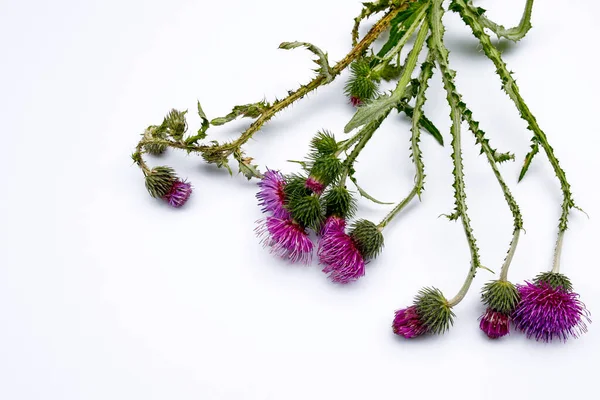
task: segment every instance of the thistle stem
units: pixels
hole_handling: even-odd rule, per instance
[[[502,266],[500,275],[499,280],[502,281],[507,281],[508,271],[517,247],[520,235],[521,229],[515,229],[512,240],[510,244],[509,250]]]
[[[565,231],[560,231],[557,240],[554,253],[553,266],[551,272],[555,273],[559,273],[560,269],[560,262],[563,244],[563,242]]]
[[[454,172],[455,212],[452,217],[456,219],[460,217],[471,254],[471,265],[466,280],[456,296],[449,301],[450,308],[456,305],[464,298],[469,289],[477,271],[481,266],[478,249],[467,211],[466,197],[461,146],[461,129],[462,115],[460,107],[461,97],[456,91],[454,80],[455,72],[448,67],[448,51],[443,42],[444,28],[442,22],[444,10],[442,6],[443,0],[433,0],[430,16],[430,23],[432,34],[429,39],[428,44],[436,59],[442,73],[442,80],[447,93],[447,99],[451,109],[452,128],[451,126]]]
[[[428,82],[433,73],[433,54],[429,51],[426,61],[422,64],[419,79],[420,84],[416,99],[416,103],[412,114],[411,141],[412,158],[415,165],[415,185],[409,193],[378,225],[380,231],[384,229],[394,217],[400,213],[412,200],[416,195],[420,196],[424,183],[425,176],[424,171],[424,167],[421,156],[421,150],[419,145],[420,137],[420,121],[423,114],[423,106],[426,100],[425,93],[428,87]]]
[[[453,10],[458,11],[464,21],[471,29],[474,35],[478,38],[487,57],[493,62],[496,67],[496,71],[502,80],[502,85],[504,90],[515,104],[521,116],[528,124],[528,128],[533,132],[537,142],[544,150],[549,160],[560,183],[561,189],[563,195],[562,210],[558,226],[559,230],[557,244],[562,243],[561,235],[567,229],[569,212],[571,208],[575,207],[570,190],[570,185],[566,179],[566,175],[554,153],[553,149],[549,143],[546,134],[542,131],[533,115],[525,103],[520,94],[519,89],[515,81],[503,60],[500,53],[492,44],[490,39],[479,20],[475,10],[463,0],[453,0],[451,6]],[[558,253],[560,256],[560,248]]]

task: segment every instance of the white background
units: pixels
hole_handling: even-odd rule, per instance
[[[278,97],[312,78],[310,56],[305,50],[276,50],[281,40],[313,41],[338,61],[349,51],[352,19],[360,10],[360,1],[188,0],[156,1],[0,1],[0,89],[2,194],[0,203],[0,398],[8,400],[135,399],[311,399],[486,398],[594,398],[599,392],[596,371],[600,342],[596,323],[581,339],[543,345],[517,334],[491,342],[478,330],[479,288],[494,276],[481,270],[466,300],[457,307],[455,326],[445,336],[406,341],[394,336],[390,327],[394,310],[410,304],[419,287],[434,285],[451,297],[460,287],[470,260],[460,224],[437,217],[452,210],[450,150],[424,135],[422,142],[427,179],[422,203],[412,205],[386,231],[386,249],[358,283],[343,287],[330,283],[315,262],[311,267],[286,265],[261,248],[252,230],[261,215],[255,202],[255,183],[203,164],[198,156],[172,152],[151,165],[168,164],[194,183],[195,191],[186,208],[175,210],[147,195],[141,174],[128,158],[145,126],[159,123],[170,108],[190,109],[190,129],[200,126],[194,110],[198,98],[210,118],[226,114],[233,105]],[[569,177],[577,202],[591,217],[575,211],[565,242],[563,268],[594,315],[600,313],[600,278],[597,255],[600,208],[598,140],[599,80],[597,71],[598,3],[590,0],[544,1],[534,3],[533,29],[519,45],[506,44],[504,56],[519,82],[523,95],[549,137]],[[529,146],[530,133],[500,86],[492,66],[456,14],[447,14],[446,40],[461,92],[497,148],[515,152],[519,160],[501,167],[524,213],[526,229],[509,277],[519,283],[550,267],[561,194],[544,154],[538,155],[526,179],[516,186],[518,171]],[[260,164],[290,172],[297,168],[284,160],[302,158],[311,134],[324,127],[343,137],[342,128],[354,112],[341,92],[347,74],[274,118],[246,147]],[[469,205],[484,264],[498,271],[510,240],[511,218],[497,184],[469,132],[465,130],[465,159]],[[408,157],[409,124],[402,116],[391,117],[359,157],[358,179],[375,197],[396,202],[410,190],[414,169]],[[448,138],[449,118],[438,73],[433,78],[426,111]],[[476,2],[489,9],[487,16],[508,26],[518,23],[524,0]],[[360,216],[379,220],[390,208],[360,200]],[[217,141],[235,137],[249,122],[241,121],[211,132]]]

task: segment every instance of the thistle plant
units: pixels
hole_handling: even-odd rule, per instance
[[[574,292],[570,280],[560,273],[560,257],[571,210],[577,208],[566,176],[545,133],[526,104],[511,73],[491,39],[489,31],[503,40],[520,41],[531,28],[532,0],[525,0],[523,16],[517,27],[507,28],[488,19],[484,9],[474,6],[470,0],[451,0],[446,9],[442,0],[378,0],[364,4],[354,23],[351,34],[352,49],[340,61],[331,65],[328,54],[314,44],[298,41],[281,43],[280,50],[303,48],[313,54],[317,73],[311,81],[288,93],[284,98],[234,106],[227,115],[209,120],[199,102],[196,109],[202,125],[197,132],[188,133],[187,111],[170,110],[160,125],[151,125],[145,129],[132,157],[143,173],[147,190],[152,197],[163,199],[176,208],[184,205],[191,194],[191,185],[177,176],[169,166],[150,167],[144,156],[158,157],[170,148],[200,154],[204,161],[233,173],[232,162],[248,180],[258,179],[257,201],[264,216],[255,229],[261,243],[275,255],[291,263],[310,264],[315,251],[323,272],[336,284],[350,284],[366,274],[368,264],[374,261],[384,248],[385,231],[411,202],[422,199],[425,189],[425,169],[420,145],[423,132],[443,146],[445,137],[424,113],[427,90],[435,68],[439,71],[450,113],[449,145],[451,149],[454,199],[454,209],[446,216],[451,221],[460,222],[470,256],[464,284],[449,298],[438,288],[426,287],[419,290],[412,305],[396,311],[392,326],[394,333],[405,338],[444,333],[454,324],[456,306],[466,297],[479,270],[485,268],[469,214],[463,157],[463,125],[468,128],[500,187],[513,219],[513,234],[498,279],[485,283],[481,295],[485,310],[480,320],[480,329],[489,337],[495,339],[509,334],[511,324],[529,337],[544,341],[574,337],[586,331],[589,313]],[[523,180],[537,153],[544,152],[560,184],[562,197],[553,269],[522,285],[515,285],[508,280],[508,273],[524,227],[521,211],[501,171],[502,163],[515,160],[515,154],[496,150],[459,92],[444,41],[445,28],[441,19],[446,11],[456,12],[470,29],[487,57],[494,65],[502,87],[531,131],[531,150],[525,157],[518,181]],[[277,113],[314,91],[335,81],[345,69],[350,73],[343,92],[356,111],[344,129],[344,138],[323,129],[311,139],[305,159],[295,162],[298,166],[296,173],[285,175],[274,169],[261,169],[245,151],[244,146]],[[376,199],[359,186],[355,174],[356,160],[386,119],[397,111],[411,120],[410,153],[415,169],[414,185],[389,211],[381,221],[375,222],[358,217],[357,195],[383,206],[389,205]],[[237,138],[229,142],[207,141],[210,127],[226,124],[238,118],[249,118],[253,122]],[[380,16],[362,39],[358,29],[365,18]],[[381,90],[383,81],[393,84],[390,91]],[[382,47],[375,44],[379,37],[387,37]]]

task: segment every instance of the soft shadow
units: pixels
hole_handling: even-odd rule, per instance
[[[459,36],[447,34],[445,40],[446,44],[450,50],[465,56],[478,57],[486,57],[478,40],[474,37],[461,35]],[[516,43],[505,39],[492,39],[492,43],[497,50],[506,55],[510,54],[516,51],[517,48]]]

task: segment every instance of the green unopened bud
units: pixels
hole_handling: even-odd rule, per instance
[[[366,259],[375,258],[380,252],[384,244],[384,239],[383,235],[377,226],[373,222],[362,219],[354,223],[351,229],[350,234],[362,256]]]
[[[426,328],[428,332],[436,334],[441,334],[447,331],[453,323],[453,319],[455,315],[452,311],[448,301],[440,290],[435,288],[422,288],[415,298],[415,302],[420,320]]]
[[[157,156],[161,154],[166,150],[167,146],[163,144],[152,142],[152,140],[157,139],[166,139],[164,126],[158,126],[152,125],[145,129],[143,136],[145,141],[150,141],[144,145],[144,150],[148,153]]]
[[[306,182],[307,178],[301,175],[297,175],[293,174],[286,177],[286,183],[284,187],[284,191],[286,202],[287,204],[295,199],[298,199],[311,194],[311,190],[306,187]]]
[[[336,185],[329,189],[324,196],[324,200],[326,207],[326,216],[337,216],[346,219],[351,218],[356,210],[356,201],[351,194],[345,187]]]
[[[482,290],[482,302],[494,311],[510,315],[516,307],[520,299],[519,293],[514,284],[508,281],[494,280],[496,281],[491,281],[485,284]]]
[[[345,94],[350,97],[354,105],[358,105],[374,98],[375,98],[378,93],[378,84],[379,78],[370,68],[368,60],[362,59],[354,62],[351,66],[351,76],[346,85],[345,90]]]
[[[301,197],[297,197],[290,200],[287,207],[291,214],[294,220],[304,226],[311,228],[318,231],[325,219],[323,207],[318,197],[311,195]]]
[[[187,124],[185,116],[188,110],[182,112],[174,109],[173,108],[165,118],[163,122],[163,126],[167,129],[168,134],[174,139],[178,141],[182,139],[184,134],[187,130]]]
[[[151,196],[155,198],[161,198],[167,194],[170,190],[177,179],[175,172],[172,168],[165,166],[159,166],[154,168],[146,175],[145,182],[146,187]]]
[[[311,155],[313,158],[317,158],[322,155],[331,155],[336,153],[338,149],[337,143],[334,137],[330,132],[326,131],[321,131],[323,132],[318,132],[316,136],[312,139],[310,145],[311,151]]]
[[[569,278],[564,275],[559,273],[550,272],[542,273],[535,277],[534,282],[537,284],[545,283],[549,285],[553,288],[562,287],[565,291],[569,292],[573,290],[572,284]]]
[[[334,155],[330,155],[323,155],[316,158],[310,171],[310,176],[316,179],[325,186],[326,186],[335,181],[340,176],[343,171],[343,165],[340,159]]]

